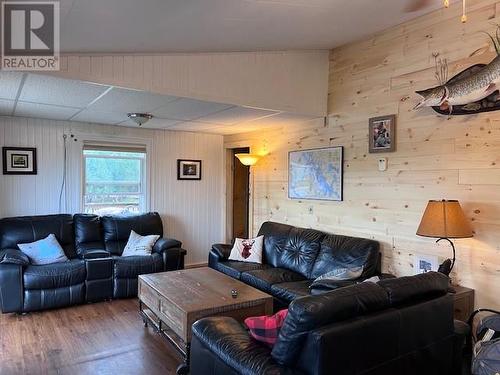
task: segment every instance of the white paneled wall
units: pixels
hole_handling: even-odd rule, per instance
[[[224,191],[223,136],[170,131],[139,129],[83,123],[22,118],[0,117],[0,146],[17,146],[36,147],[38,158],[38,174],[33,176],[20,176],[0,175],[0,217],[55,213],[59,213],[59,195],[63,171],[63,134],[74,134],[78,141],[68,138],[67,196],[63,196],[62,212],[80,212],[81,193],[81,147],[85,138],[128,139],[151,144],[150,160],[151,170],[150,186],[151,210],[158,211],[163,217],[166,235],[182,240],[188,252],[186,264],[206,262],[210,245],[223,240],[223,197]],[[176,170],[176,162],[177,158],[202,159],[202,181],[177,181]]]

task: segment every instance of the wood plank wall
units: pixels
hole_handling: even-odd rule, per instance
[[[221,135],[142,129],[74,122],[0,116],[0,147],[7,146],[36,147],[38,158],[38,174],[33,176],[14,176],[0,175],[0,217],[59,213],[59,193],[62,180],[63,162],[63,134],[75,134],[78,142],[68,141],[67,196],[63,196],[62,212],[81,212],[81,160],[83,140],[96,138],[128,140],[151,145],[151,152],[148,156],[151,168],[150,189],[151,211],[159,211],[164,223],[165,235],[181,240],[187,252],[186,264],[206,263],[211,244],[222,241],[224,234],[224,166],[223,139]],[[203,179],[199,181],[177,181],[176,159],[203,159]]]
[[[495,31],[494,23],[500,23],[500,2],[492,0],[469,0],[469,21],[464,25],[460,23],[460,5],[455,5],[447,10],[440,10],[377,34],[366,40],[348,45],[331,51],[329,91],[329,117],[327,122],[315,121],[275,131],[254,133],[225,137],[225,147],[252,146],[254,152],[262,152],[265,148],[269,153],[254,169],[256,179],[254,220],[256,231],[264,220],[271,220],[338,233],[374,238],[382,243],[384,270],[400,275],[412,274],[415,253],[437,255],[442,259],[451,256],[451,250],[446,244],[436,245],[433,240],[418,238],[415,233],[428,199],[459,199],[474,229],[475,238],[456,241],[458,262],[452,276],[455,283],[476,288],[476,306],[500,308],[499,288],[500,284],[500,112],[450,118],[439,116],[430,109],[412,110],[418,99],[414,91],[435,86],[433,52],[449,60],[450,77],[475,63],[488,63],[495,55],[488,39],[481,31]],[[344,202],[295,201],[287,199],[287,154],[289,150],[329,146],[345,146]],[[388,171],[377,171],[377,155],[368,153],[368,117],[397,113],[397,152],[384,154],[388,159]]]

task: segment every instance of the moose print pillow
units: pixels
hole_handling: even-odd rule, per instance
[[[243,239],[237,238],[231,251],[229,258],[231,260],[246,262],[257,263],[262,264],[262,256],[263,248],[264,236],[260,236],[252,239]]]

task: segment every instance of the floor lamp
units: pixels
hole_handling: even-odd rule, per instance
[[[242,164],[250,168],[250,186],[249,191],[250,197],[249,206],[249,237],[253,237],[253,221],[254,199],[254,174],[252,170],[252,166],[253,166],[260,160],[260,155],[248,153],[239,153],[234,155]]]

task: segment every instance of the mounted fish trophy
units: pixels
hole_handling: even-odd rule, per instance
[[[500,25],[496,33],[495,37],[489,35],[495,48],[497,55],[489,64],[477,64],[470,67],[448,80],[448,65],[446,60],[438,59],[437,54],[433,55],[435,59],[436,69],[435,75],[438,81],[439,86],[415,92],[423,98],[413,109],[418,109],[422,107],[432,107],[437,113],[450,116],[453,115],[469,115],[484,112],[500,110],[500,97],[499,93],[500,85]]]

